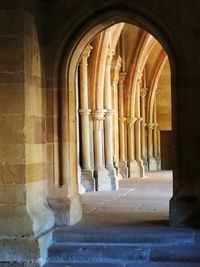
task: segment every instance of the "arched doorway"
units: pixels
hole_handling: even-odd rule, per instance
[[[140,193],[142,201],[133,195],[130,199],[129,213],[137,213],[139,218],[149,220],[153,213],[158,221],[167,220],[169,216],[169,200],[171,196],[171,173],[167,172],[169,177],[161,173],[152,175],[148,171],[161,171],[160,138],[160,132],[172,130],[171,121],[171,98],[170,65],[165,51],[154,37],[139,27],[122,22],[114,25],[97,34],[86,47],[83,52],[77,70],[77,93],[79,97],[78,105],[79,117],[78,129],[79,133],[80,158],[78,163],[80,167],[79,188],[79,193],[98,191],[108,191],[117,190],[120,184],[120,192],[113,194],[95,194],[83,195],[84,207],[88,206],[90,210],[97,210],[100,217],[100,210],[110,210],[111,220],[113,216],[117,217],[117,212],[112,213],[116,206],[122,206],[123,213],[119,211],[119,218],[124,213],[128,204],[128,195],[125,205],[125,199],[120,195],[126,195],[133,190],[136,196]],[[158,186],[164,190],[158,194],[152,187],[156,187],[156,181]],[[125,178],[133,178],[128,182],[118,181]],[[122,200],[115,203],[108,199],[114,199]],[[149,184],[141,179],[148,177]],[[102,205],[106,200],[110,207]],[[172,153],[168,154],[164,149],[166,155],[170,158]],[[165,200],[165,206],[158,205]],[[134,207],[136,202],[141,208]],[[153,200],[153,195],[158,195],[155,200]],[[167,194],[166,199],[161,197]],[[161,179],[162,186],[158,184]],[[142,184],[145,189],[141,191]],[[154,207],[149,206],[150,201]],[[95,195],[98,200],[96,204]],[[163,207],[167,207],[164,212]],[[164,180],[166,185],[164,189]],[[149,188],[147,191],[147,183]]]
[[[59,111],[60,117],[62,121],[62,125],[60,127],[61,133],[59,154],[62,163],[58,168],[61,175],[60,176],[61,185],[67,183],[67,188],[69,195],[77,194],[78,189],[76,179],[71,177],[78,177],[78,164],[73,164],[78,162],[77,136],[75,135],[77,123],[76,119],[77,117],[77,107],[76,96],[77,90],[75,81],[77,77],[76,76],[77,64],[81,57],[82,52],[94,36],[102,30],[116,23],[120,23],[123,21],[136,24],[146,29],[158,39],[165,48],[168,54],[172,68],[172,83],[173,105],[175,111],[177,108],[177,104],[176,100],[177,92],[177,88],[179,88],[179,82],[177,74],[177,61],[181,69],[182,59],[180,56],[181,50],[175,56],[175,53],[177,46],[176,40],[171,40],[169,35],[168,41],[161,32],[156,29],[156,27],[147,20],[145,15],[141,17],[135,14],[136,11],[130,12],[128,10],[124,11],[124,9],[112,9],[107,12],[99,13],[99,16],[95,17],[95,22],[91,19],[89,28],[87,24],[75,38],[69,42],[67,47],[61,46],[61,50],[58,54],[56,70],[58,75],[57,78],[61,82],[60,87],[60,102],[62,102],[62,106]],[[172,116],[173,126],[177,120],[178,114],[174,112]],[[178,123],[174,129],[174,135],[176,136],[178,129]],[[179,166],[175,163],[175,174],[179,170]],[[167,28],[162,30],[168,36]],[[58,60],[62,54],[62,63]],[[68,120],[66,120],[66,116],[68,116]],[[97,114],[98,116],[102,114]],[[176,160],[177,155],[175,155]]]

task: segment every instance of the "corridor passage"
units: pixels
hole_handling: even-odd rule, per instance
[[[132,223],[140,225],[168,225],[169,221],[169,201],[172,195],[172,171],[160,171],[158,172],[147,172],[146,177],[142,178],[122,179],[119,184],[119,190],[110,192],[97,192],[85,193],[83,196],[83,203],[84,221],[95,223],[127,224]]]
[[[200,244],[199,246],[200,235],[199,231],[194,229],[178,228],[169,227],[169,222],[168,218],[169,208],[168,204],[172,193],[172,172],[168,171],[162,172],[153,172],[147,173],[147,177],[138,179],[124,179],[120,181],[120,188],[118,191],[106,192],[87,193],[83,195],[84,211],[84,219],[79,223],[69,227],[63,227],[55,229],[53,233],[53,237],[54,243],[50,247],[48,253],[48,263],[44,267],[133,267],[200,267]]]

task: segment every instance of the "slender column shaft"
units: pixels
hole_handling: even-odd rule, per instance
[[[149,124],[147,125],[148,127],[148,158],[154,157],[153,156],[153,146],[152,133],[154,125],[155,124]]]
[[[119,115],[118,112],[118,105],[119,107],[118,100],[118,90],[119,76],[119,72],[121,68],[122,62],[122,60],[120,56],[118,55],[114,55],[112,60],[111,69],[111,77],[112,93],[112,97],[113,101],[112,105],[114,110],[113,121],[113,160],[115,164],[116,167],[118,167],[119,159],[119,124],[118,119]]]
[[[158,158],[158,135],[157,131],[158,133],[157,127],[158,129],[158,124],[155,123],[154,125],[153,136],[153,145],[154,149],[153,147],[154,155],[155,156],[153,157]]]
[[[125,73],[120,73],[119,86],[118,98],[119,104],[119,144],[120,162],[124,162],[126,160],[125,153],[125,124],[124,124],[126,120],[124,117],[124,84],[125,78],[127,74]]]
[[[140,80],[141,82],[140,78],[138,81],[136,95],[136,114],[137,120],[135,126],[136,145],[135,143],[136,150],[136,159],[137,161],[141,161],[141,123],[142,119],[140,117]]]
[[[158,145],[157,150],[158,148],[157,153],[159,160],[161,158],[160,149],[160,131],[161,130],[157,129],[157,135]]]
[[[134,128],[134,124],[137,119],[135,118],[129,118],[127,119],[127,123],[128,141],[127,139],[128,143],[127,145],[128,147],[128,158],[129,162],[131,162],[135,160],[135,143]]]
[[[113,51],[111,50],[108,51],[108,52],[106,64],[105,77],[105,109],[107,109],[107,111],[105,115],[105,155],[106,167],[113,167],[113,117],[112,102],[112,98],[111,79],[111,63],[113,55]]]
[[[154,153],[154,157],[157,158],[158,158],[158,153],[157,155],[158,149],[158,141],[157,136],[158,138],[157,131],[158,126],[157,121],[156,106],[156,97],[155,95],[154,106],[154,111],[153,109],[154,113],[154,117],[153,115],[154,120],[154,124],[153,137],[153,142],[154,150],[153,148]]]
[[[126,118],[119,118],[119,139],[120,147],[119,151],[120,155],[120,162],[124,162],[126,161],[125,152],[125,126]]]
[[[101,169],[104,167],[103,164],[103,122],[104,118],[105,110],[98,110],[94,112],[93,111],[92,118],[93,116],[94,134],[94,168],[97,170]]]
[[[112,110],[107,110],[106,114],[105,115],[105,153],[106,167],[112,167],[113,165],[113,131],[113,112]]]
[[[148,89],[146,88],[142,88],[140,89],[141,103],[141,115],[142,119],[141,126],[141,151],[142,159],[145,160],[146,158],[146,134],[145,136],[146,131],[145,127],[146,125],[146,121],[145,104],[145,99],[147,92]]]
[[[90,163],[90,137],[89,128],[90,130],[89,118],[90,112],[91,110],[87,109],[89,110],[83,109],[85,110],[79,110],[81,117],[81,136],[82,144],[82,168],[85,169],[89,169],[91,168]]]
[[[88,46],[83,53],[80,63],[80,110],[79,110],[81,117],[81,134],[82,154],[82,168],[85,169],[90,169],[90,137],[89,139],[90,134],[89,129],[90,129],[89,124],[89,119],[90,111],[92,111],[88,109],[88,66],[87,61],[91,51],[92,46]]]

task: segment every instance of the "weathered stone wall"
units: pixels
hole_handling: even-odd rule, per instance
[[[20,261],[26,260],[31,262],[38,261],[44,250],[45,245],[47,246],[52,237],[41,238],[34,240],[33,237],[43,233],[51,228],[54,224],[53,216],[47,204],[47,193],[48,189],[47,176],[46,120],[45,116],[46,112],[46,96],[44,84],[44,67],[43,69],[44,55],[42,45],[42,31],[37,6],[35,1],[29,1],[29,5],[24,1],[19,1],[14,6],[12,0],[1,5],[0,54],[1,59],[0,88],[0,110],[1,114],[0,119],[0,162],[1,166],[0,171],[0,199],[1,203],[0,208],[0,242],[4,247],[3,251],[0,256],[0,261],[10,260],[12,253],[12,260]],[[6,253],[9,248],[10,254]]]

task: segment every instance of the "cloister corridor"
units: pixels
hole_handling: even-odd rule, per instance
[[[145,178],[133,178],[120,180],[119,185],[119,190],[110,192],[92,192],[83,194],[83,224],[87,223],[93,228],[92,224],[101,226],[105,224],[112,225],[119,225],[150,226],[169,226],[169,201],[172,196],[172,171],[155,171],[153,172],[147,172]]]
[[[200,267],[200,112],[200,25],[199,21],[200,1],[136,0],[8,0],[0,2],[0,205],[0,267]]]

